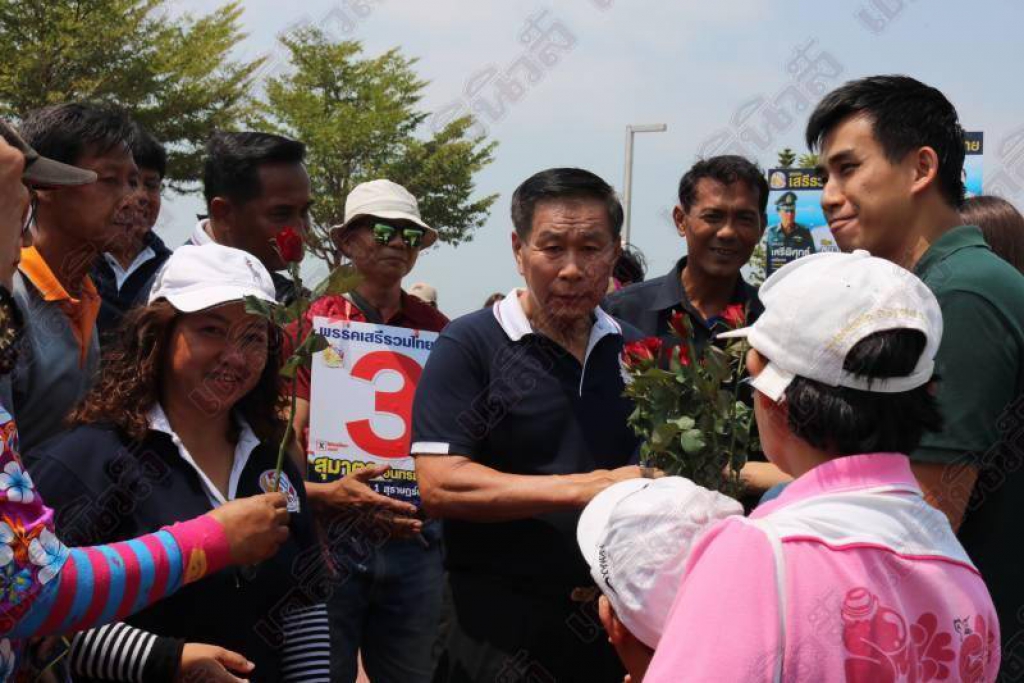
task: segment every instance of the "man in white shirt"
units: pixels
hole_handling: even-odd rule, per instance
[[[153,231],[161,206],[161,189],[167,166],[166,150],[142,125],[136,124],[130,147],[135,162],[139,169],[139,186],[135,196],[136,202],[132,229],[111,240],[102,258],[95,263],[91,275],[102,300],[97,322],[101,344],[116,331],[123,316],[136,305],[144,304],[156,273],[172,252]]]

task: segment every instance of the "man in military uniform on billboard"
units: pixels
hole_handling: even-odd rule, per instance
[[[775,203],[780,222],[769,227],[766,236],[766,276],[790,262],[800,257],[815,253],[816,249],[811,232],[806,226],[796,222],[796,211],[797,195],[791,191],[786,191]]]

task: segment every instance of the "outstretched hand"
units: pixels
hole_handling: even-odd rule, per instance
[[[349,514],[356,510],[372,510],[377,519],[390,528],[391,535],[395,537],[412,537],[422,532],[422,521],[416,517],[417,509],[414,505],[379,494],[368,484],[371,480],[380,477],[391,468],[387,464],[365,467],[333,482],[322,484],[307,482],[307,488],[311,502],[315,504],[321,512],[328,515]]]

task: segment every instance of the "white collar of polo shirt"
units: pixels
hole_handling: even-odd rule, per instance
[[[195,461],[171,426],[165,412],[160,404],[156,403],[146,416],[150,429],[168,434],[177,448],[180,456],[196,471],[203,485],[205,492],[214,508],[236,498],[239,481],[251,455],[260,442],[248,423],[240,414],[236,413],[235,417],[240,428],[240,432],[229,477],[227,497],[218,489]]]
[[[519,297],[524,290],[515,288],[501,300],[495,303],[492,310],[497,322],[505,333],[513,342],[517,342],[528,334],[536,334],[523,310]],[[582,393],[583,379],[591,351],[602,338],[608,335],[622,335],[622,330],[617,321],[598,306],[593,311],[595,319],[591,328],[581,374],[580,392]]]
[[[209,223],[209,219],[202,219],[197,222],[191,236],[191,241],[193,245],[200,246],[210,243],[216,242],[208,231]]]
[[[156,252],[149,246],[147,246],[139,252],[127,268],[122,267],[120,263],[114,255],[108,252],[104,252],[103,256],[106,262],[110,267],[115,276],[116,287],[119,292],[128,278],[140,267],[149,260],[156,257]]]

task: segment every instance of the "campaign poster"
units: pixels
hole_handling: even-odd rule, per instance
[[[965,132],[966,153],[964,167],[964,179],[967,198],[983,194],[982,186],[984,141],[984,132],[978,131],[974,132]]]
[[[839,251],[825,220],[821,206],[823,183],[813,168],[779,168],[770,170],[768,174],[770,192],[767,210],[767,227],[764,240],[766,277],[789,262],[812,253]]]
[[[331,481],[368,466],[385,463],[392,468],[372,484],[378,493],[418,505],[420,501],[413,460],[410,454],[412,405],[416,387],[429,354],[438,336],[436,332],[423,331],[350,321],[335,321],[316,316],[313,328],[327,340],[328,346],[312,358],[311,380],[310,430],[308,441],[308,478],[315,482]]]

